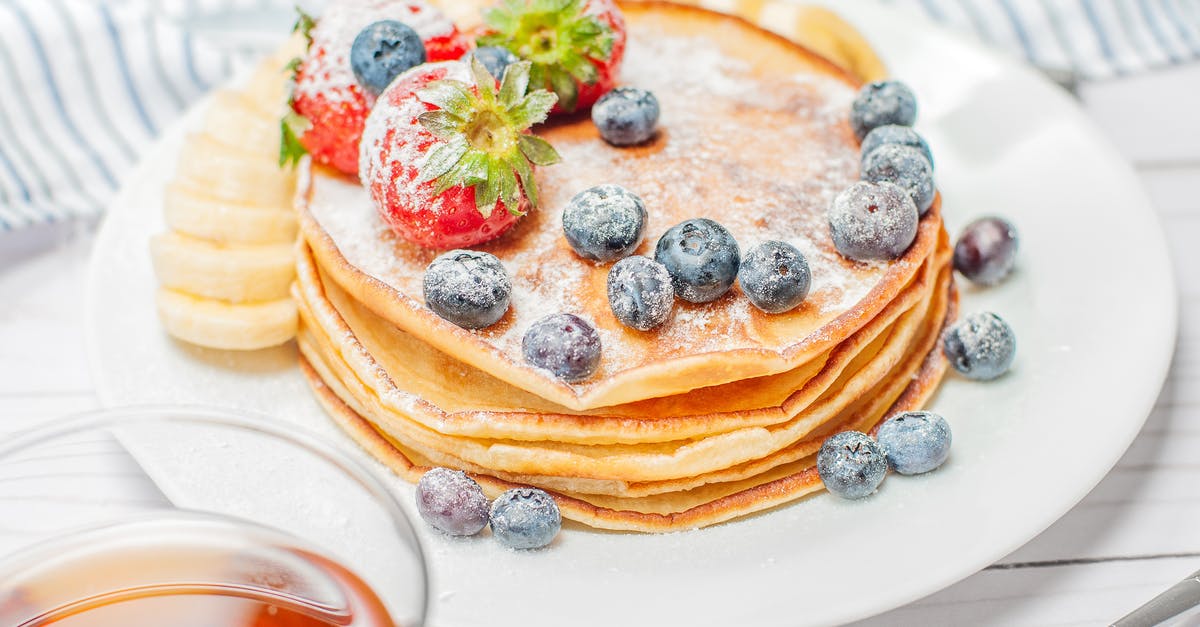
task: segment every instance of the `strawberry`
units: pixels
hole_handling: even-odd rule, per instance
[[[626,38],[626,29],[623,16],[613,0],[503,0],[500,4],[484,11],[484,31],[477,41],[478,45],[503,47],[532,63],[531,84],[554,91],[560,99],[553,112],[569,113],[579,109],[587,109],[601,96],[615,86],[623,56]]]
[[[529,127],[544,120],[558,98],[547,90],[528,91],[531,63],[523,61],[509,65],[499,84],[478,59],[471,58],[470,63],[448,62],[425,64],[408,70],[389,85],[368,118],[363,136],[360,174],[383,218],[398,236],[422,246],[445,249],[471,246],[498,237],[539,201],[533,173],[535,165],[549,165],[558,161],[558,154],[547,142],[527,132]]]
[[[348,174],[356,174],[358,170],[358,145],[367,115],[374,103],[375,97],[357,82],[350,63],[351,46],[359,32],[373,22],[388,19],[399,21],[414,29],[425,43],[427,60],[436,61],[461,58],[471,47],[469,39],[443,14],[423,0],[341,0],[330,5],[318,21],[301,11],[295,29],[308,39],[308,51],[289,65],[294,74],[289,113],[283,117],[280,165],[297,162],[303,154],[310,153],[315,162],[333,167]]]

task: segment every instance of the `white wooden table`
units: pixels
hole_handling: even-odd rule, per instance
[[[1145,429],[1110,475],[1078,506],[1033,541],[989,568],[941,592],[867,622],[880,625],[1008,624],[1035,625],[1102,624],[1119,616],[1200,567],[1200,345],[1200,113],[1200,67],[1192,66],[1139,77],[1086,85],[1080,93],[1087,109],[1136,167],[1165,224],[1181,292],[1181,327],[1171,374]],[[85,354],[82,296],[90,242],[90,230],[58,228],[0,240],[0,437],[62,415],[94,408],[98,405]],[[70,464],[57,460],[27,466],[28,475],[70,480],[73,473],[85,472],[110,478],[112,487],[99,498],[144,497],[154,489],[116,445],[103,443],[73,450]],[[30,497],[20,485],[0,484],[0,549],[15,539],[5,536],[4,500]],[[1107,263],[1125,263],[1125,251],[1097,247],[1095,255]],[[1113,286],[1113,298],[1122,298],[1137,286]]]

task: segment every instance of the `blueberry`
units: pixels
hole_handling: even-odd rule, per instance
[[[943,338],[943,349],[951,365],[959,372],[970,379],[989,380],[999,377],[1009,369],[1015,356],[1016,340],[1012,328],[995,313],[984,312],[971,315],[949,327]]]
[[[740,264],[740,250],[733,236],[717,222],[704,218],[686,220],[667,230],[656,244],[655,260],[664,265],[670,273],[676,294],[684,300],[695,303],[710,302],[720,297],[728,291],[736,278]]]
[[[910,127],[895,125],[884,125],[870,131],[863,140],[861,146],[861,155],[864,161],[869,154],[881,146],[890,144],[910,146],[919,150],[932,166],[934,162],[932,152],[923,137]]]
[[[910,196],[902,188],[890,183],[872,183],[859,181],[834,197],[828,216],[833,241],[837,250],[843,255],[854,260],[891,259],[899,256],[910,247],[916,236],[919,218],[917,210]]]
[[[427,268],[423,281],[423,288],[426,305],[439,316],[463,328],[476,329],[490,326],[500,319],[508,309],[511,295],[511,282],[499,259],[489,253],[459,249],[439,255]]]
[[[515,549],[530,549],[543,547],[551,543],[561,528],[561,515],[557,505],[552,497],[544,491],[536,488],[515,488],[507,491],[497,498],[491,507],[490,520],[493,536],[505,546]]]
[[[424,43],[415,30],[407,25],[395,20],[381,20],[368,25],[354,39],[350,53],[351,68],[358,82],[369,92],[377,96],[401,73],[426,61],[426,51]]]
[[[969,280],[980,285],[993,285],[998,283],[1010,273],[1014,266],[1018,244],[1018,236],[1015,227],[1006,220],[996,217],[987,217],[972,222],[964,229],[955,246],[953,258],[954,267]]]
[[[923,411],[913,411],[900,414],[884,422],[877,432],[878,445],[884,450],[889,464],[896,472],[906,475],[920,474],[934,470],[943,464],[948,457],[952,439],[950,427],[943,417],[934,413]]]
[[[918,148],[896,144],[887,144],[872,151],[863,161],[862,179],[872,183],[887,182],[893,183],[905,189],[911,196],[921,215],[925,214],[931,206],[935,196],[935,190],[932,167]]]
[[[594,373],[600,363],[601,353],[601,340],[595,329],[584,320],[572,314],[559,313],[545,316],[534,323],[526,332],[522,341],[522,349],[525,360],[533,366],[551,371],[559,378],[573,382],[585,379]]]
[[[880,126],[889,125],[912,126],[916,120],[917,112],[916,98],[908,86],[898,81],[877,81],[865,85],[859,92],[851,106],[850,121],[854,131],[859,140],[863,140],[870,131]]]
[[[469,64],[471,57],[477,58],[492,75],[498,80],[502,79],[505,69],[511,64],[519,60],[512,52],[504,48],[488,46],[476,48],[463,55],[460,60]]]
[[[563,229],[567,240],[577,254],[588,259],[598,261],[610,261],[624,257],[632,253],[642,241],[648,214],[643,201],[635,194],[618,185],[604,184],[587,189],[574,196],[568,203],[562,214]]]
[[[884,478],[887,470],[887,461],[882,449],[869,435],[855,431],[845,431],[826,439],[819,450],[817,458],[817,467],[820,478],[829,491],[843,498],[852,499],[862,498],[874,493]]]
[[[811,273],[807,261],[801,252],[790,244],[779,241],[766,241],[751,250],[742,260],[738,275],[741,288],[753,305],[768,313],[780,313],[788,311],[799,305],[807,295],[810,287]]]
[[[428,524],[445,533],[456,536],[467,536],[476,534],[488,524],[490,503],[478,483],[463,472],[440,467],[431,469],[422,475],[416,487],[416,503],[419,514]]]
[[[646,331],[664,324],[672,313],[675,295],[670,273],[662,264],[643,256],[630,256],[616,263],[609,272],[607,280],[607,290],[610,307],[614,315],[622,324],[639,330]]]
[[[592,119],[602,138],[609,143],[616,146],[624,146],[642,143],[652,138],[655,133],[660,113],[659,103],[653,93],[646,90],[632,87],[618,87],[610,91],[599,99],[592,107]]]

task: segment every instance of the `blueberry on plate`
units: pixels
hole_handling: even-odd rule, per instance
[[[463,55],[460,60],[469,64],[472,57],[478,59],[493,77],[499,80],[503,77],[504,71],[510,64],[515,63],[518,59],[512,52],[504,48],[488,46],[476,48]]]
[[[768,313],[780,313],[788,311],[799,305],[809,293],[811,274],[806,258],[797,248],[785,242],[771,240],[756,246],[741,261],[738,278],[742,290],[753,305]]]
[[[423,289],[426,305],[439,316],[461,327],[468,329],[484,328],[497,322],[508,310],[511,294],[511,282],[503,266],[495,256],[485,252],[458,249],[447,252],[438,257],[427,267],[423,282]]]
[[[522,341],[522,350],[525,360],[535,367],[551,371],[558,378],[571,382],[580,381],[592,375],[599,365],[601,356],[601,340],[595,329],[584,320],[572,314],[559,313],[546,316],[537,321],[526,331]]]
[[[868,435],[857,431],[844,431],[825,440],[818,453],[817,462],[818,473],[824,485],[830,492],[847,499],[857,499],[873,494],[886,476],[887,464],[885,454],[878,444]]]
[[[932,167],[934,161],[932,153],[927,143],[922,136],[910,127],[897,125],[884,125],[870,131],[863,140],[861,146],[861,156],[864,163],[867,156],[876,149],[884,145],[903,145],[918,149],[926,158]]]
[[[701,303],[713,301],[725,294],[736,279],[740,264],[740,250],[733,236],[720,224],[710,219],[700,218],[685,221],[668,229],[656,243],[655,260],[664,265],[670,273],[676,294],[684,300],[695,303]]]
[[[1003,319],[991,312],[983,312],[970,315],[952,325],[943,336],[943,350],[950,363],[958,372],[971,379],[980,380],[990,380],[999,377],[1009,369],[1015,357],[1016,339],[1013,330]]]
[[[610,307],[614,315],[622,324],[641,331],[647,331],[665,323],[672,313],[675,295],[670,273],[662,264],[643,256],[626,257],[612,266],[607,277],[607,291]]]
[[[899,144],[886,144],[869,153],[863,161],[862,172],[862,179],[872,183],[887,182],[893,183],[905,189],[911,196],[921,215],[925,214],[931,206],[935,196],[935,188],[932,167],[919,149]]]
[[[848,258],[861,261],[893,259],[903,254],[913,242],[917,233],[919,218],[916,207],[911,198],[903,189],[891,183],[873,183],[861,181],[855,183],[834,198],[828,216],[833,241],[838,251]]]
[[[902,413],[885,421],[878,430],[876,435],[878,443],[885,453],[889,465],[897,472],[904,475],[920,474],[931,471],[941,466],[948,457],[952,440],[950,426],[943,417],[935,413],[924,411],[912,411]]]
[[[591,260],[604,262],[622,258],[632,253],[643,240],[647,211],[643,202],[638,196],[619,185],[603,184],[584,190],[573,197],[568,203],[562,214],[563,229],[567,240],[578,255]]]
[[[966,226],[955,245],[953,257],[954,268],[975,284],[988,286],[997,284],[1011,272],[1015,264],[1018,242],[1017,231],[1011,223],[999,217],[986,217],[974,221]]]
[[[909,87],[902,82],[891,80],[871,82],[860,90],[851,106],[850,121],[857,138],[861,141],[873,129],[886,125],[913,126],[917,116],[917,105],[915,96]]]
[[[561,529],[561,515],[557,504],[549,494],[542,490],[534,488],[514,488],[507,491],[497,498],[491,506],[490,520],[493,536],[505,546],[515,549],[530,549],[543,547],[551,543]]]
[[[488,524],[490,503],[478,483],[461,471],[438,467],[430,470],[423,474],[416,487],[416,503],[419,514],[428,524],[445,533],[456,536],[469,536],[479,532]]]
[[[414,29],[396,20],[381,20],[368,25],[354,39],[350,53],[351,68],[356,78],[365,90],[377,96],[401,73],[426,61],[426,51],[424,43]]]
[[[659,103],[653,93],[643,89],[632,87],[617,87],[603,96],[593,105],[591,115],[594,124],[605,141],[616,146],[625,146],[639,144],[647,141],[654,136],[660,113]]]

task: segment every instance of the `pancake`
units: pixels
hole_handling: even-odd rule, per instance
[[[643,147],[618,149],[601,142],[590,120],[577,116],[536,129],[562,154],[563,163],[537,171],[543,204],[500,239],[477,247],[499,256],[513,279],[513,304],[504,319],[486,330],[468,331],[447,323],[422,305],[421,282],[425,267],[438,253],[399,241],[386,227],[364,189],[332,172],[308,166],[302,173],[297,202],[302,231],[321,269],[354,300],[401,330],[453,358],[557,406],[576,411],[614,406],[793,371],[813,364],[881,315],[927,265],[943,229],[937,206],[922,219],[916,241],[903,257],[891,262],[854,263],[833,250],[824,214],[833,196],[858,178],[858,146],[846,118],[858,82],[815,54],[738,19],[700,9],[657,3],[622,3],[630,36],[622,82],[654,90],[663,108],[659,139]],[[641,195],[650,211],[646,240],[636,252],[651,255],[655,240],[669,227],[691,217],[712,217],[730,229],[744,251],[769,238],[789,241],[805,254],[812,269],[813,289],[804,303],[790,313],[770,315],[754,309],[736,287],[716,302],[700,305],[678,302],[674,317],[660,329],[644,333],[623,327],[609,312],[605,284],[608,267],[577,258],[562,236],[559,213],[574,194],[599,183],[618,183]],[[604,347],[600,369],[591,379],[570,385],[522,362],[520,338],[537,318],[560,311],[580,315],[596,326]]]

